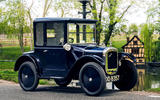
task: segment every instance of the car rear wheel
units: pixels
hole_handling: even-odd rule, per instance
[[[81,87],[85,92],[86,94],[91,96],[98,95],[104,90],[106,86],[106,82],[105,73],[102,67],[98,64],[94,62],[90,62],[88,63],[87,63],[81,68],[79,76],[79,79]]]
[[[67,87],[67,85],[69,85],[71,83],[72,79],[70,78],[66,79],[55,79],[53,80],[57,83],[56,84],[62,87]]]
[[[117,73],[120,75],[120,80],[116,82],[114,82],[115,86],[121,90],[123,90],[127,91],[131,89],[136,85],[137,79],[137,72],[136,68],[133,63],[127,60],[123,60],[122,63],[122,64],[119,68]]]
[[[21,65],[19,70],[18,77],[19,83],[22,89],[26,91],[32,91],[36,89],[38,85],[39,81],[39,80],[35,66],[32,62],[26,61],[28,62],[25,62]]]

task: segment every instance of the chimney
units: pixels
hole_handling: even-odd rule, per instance
[[[128,43],[130,39],[128,38],[130,37],[127,37],[127,41]]]

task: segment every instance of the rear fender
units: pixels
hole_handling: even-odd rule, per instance
[[[18,58],[16,62],[14,67],[14,71],[18,71],[22,63],[26,62],[24,61],[29,61],[33,63],[34,63],[35,66],[37,71],[39,71],[37,62],[35,61],[37,60],[33,59],[35,58],[29,55],[22,55],[22,56]]]

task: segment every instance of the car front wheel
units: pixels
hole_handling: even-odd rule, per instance
[[[98,95],[105,89],[106,85],[105,73],[102,67],[98,64],[94,62],[91,62],[87,63],[81,68],[79,76],[79,79],[81,87],[85,92],[86,94],[91,96]]]
[[[114,82],[115,86],[121,90],[123,90],[127,91],[131,89],[136,85],[137,79],[137,72],[136,68],[132,62],[125,60],[123,60],[122,63],[121,67],[120,65],[117,73],[120,75],[120,80],[116,82]]]
[[[19,70],[18,77],[19,83],[22,89],[26,91],[32,91],[36,89],[38,85],[39,81],[39,80],[36,70],[35,65],[31,62],[27,61],[25,62],[21,65]]]

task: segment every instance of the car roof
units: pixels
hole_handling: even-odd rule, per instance
[[[62,22],[75,23],[96,23],[97,21],[98,20],[87,19],[73,18],[38,18],[34,19],[34,22]]]

